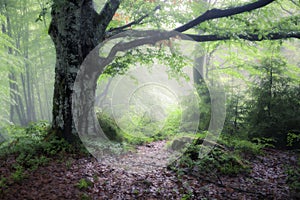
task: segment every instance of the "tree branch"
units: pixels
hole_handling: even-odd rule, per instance
[[[251,11],[256,9],[261,8],[271,3],[276,0],[258,0],[258,1],[241,6],[236,7],[232,8],[224,9],[225,10],[219,9],[214,9],[206,11],[205,13],[193,20],[175,29],[174,30],[174,31],[183,32],[189,29],[194,27],[199,24],[209,20],[220,18],[227,17],[238,14]]]
[[[258,34],[241,34],[234,36],[229,36],[209,35],[200,35],[184,34],[189,37],[193,40],[199,42],[217,41],[224,40],[228,40],[238,38],[238,39],[242,39],[250,41],[256,41],[271,40],[275,40],[291,38],[295,38],[300,39],[300,32],[291,32],[293,31],[286,33],[287,32],[270,33],[266,35],[262,36]]]
[[[115,13],[119,7],[121,0],[111,0],[107,1],[97,18],[98,18],[97,21],[102,23],[101,24],[102,32],[104,32],[112,19]]]
[[[142,16],[138,19],[127,24],[123,26],[111,29],[108,31],[112,31],[111,32],[116,30],[120,30],[120,29],[122,30],[126,28],[128,28],[134,25],[136,25],[143,21],[145,18],[149,17],[150,13],[146,14]],[[153,13],[160,9],[162,7],[159,5],[154,8],[156,9],[153,9],[152,13]]]

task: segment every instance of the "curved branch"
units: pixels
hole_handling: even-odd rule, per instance
[[[276,33],[270,33],[263,36],[259,34],[241,34],[233,36],[229,36],[211,35],[200,35],[184,34],[193,40],[199,42],[218,41],[223,40],[238,39],[242,39],[250,41],[254,41],[273,40],[286,39],[291,38],[295,38],[300,39],[300,32],[291,32],[285,33],[287,32],[280,32]]]
[[[206,11],[205,13],[193,20],[175,29],[174,30],[174,31],[183,32],[198,25],[203,22],[206,21],[219,18],[227,17],[238,14],[251,11],[256,9],[261,8],[271,3],[276,0],[258,0],[258,1],[241,6],[236,7],[232,8],[224,9],[225,10],[219,9],[214,9]]]

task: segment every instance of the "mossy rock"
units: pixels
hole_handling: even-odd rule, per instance
[[[107,115],[103,113],[98,113],[97,116],[98,121],[102,130],[109,140],[117,142],[122,142],[124,138],[123,137],[120,133],[121,133],[121,131],[117,124],[116,124],[115,120],[110,117]]]
[[[179,151],[183,149],[188,146],[188,145],[192,143],[193,139],[194,138],[188,137],[182,137],[174,139],[171,145],[171,149],[174,151]]]

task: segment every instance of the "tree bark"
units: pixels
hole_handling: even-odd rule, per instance
[[[78,72],[83,61],[90,51],[94,49],[96,45],[103,41],[105,29],[111,20],[120,3],[118,0],[112,0],[107,3],[99,15],[94,9],[92,0],[75,0],[71,1],[65,0],[57,0],[53,2],[51,16],[52,14],[52,20],[49,29],[49,33],[54,43],[56,51],[55,81],[53,103],[53,112],[52,131],[58,136],[65,139],[71,143],[77,143],[79,138],[74,123],[74,119],[72,111],[72,96],[74,83]],[[93,107],[93,101],[86,103]]]

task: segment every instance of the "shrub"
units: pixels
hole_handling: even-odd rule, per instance
[[[214,173],[234,176],[243,173],[248,173],[250,168],[247,163],[243,162],[239,155],[230,151],[223,150],[218,147],[216,147],[213,149],[206,155],[202,158],[199,158],[199,153],[201,150],[201,148],[207,148],[200,145],[196,145],[195,143],[189,146],[183,156],[176,163],[172,163],[171,168],[175,166],[175,168],[188,168],[191,173],[193,171],[199,175],[205,175]]]

